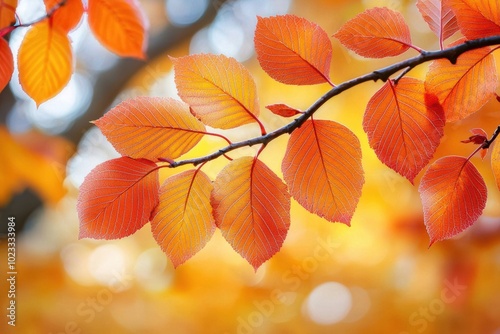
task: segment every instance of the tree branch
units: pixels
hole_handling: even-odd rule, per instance
[[[205,156],[197,158],[178,161],[170,164],[171,168],[189,164],[197,165],[209,161],[213,160],[229,152],[242,147],[260,144],[267,144],[276,138],[287,133],[289,134],[298,128],[318,110],[322,105],[335,96],[353,87],[365,82],[381,80],[385,82],[394,74],[405,69],[405,74],[415,67],[429,61],[439,59],[448,59],[452,64],[456,63],[458,57],[465,52],[488,46],[496,45],[500,44],[500,35],[467,41],[463,43],[447,49],[435,51],[422,51],[420,55],[394,64],[342,83],[334,87],[312,104],[302,115],[295,119],[290,123],[274,131],[267,134],[231,144],[217,151]]]

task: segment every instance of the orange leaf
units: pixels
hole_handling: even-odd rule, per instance
[[[214,215],[217,226],[221,229],[223,235],[236,251],[246,259],[256,270],[264,262],[271,258],[281,247],[287,234],[290,223],[290,196],[287,191],[286,186],[266,165],[259,160],[249,157],[243,157],[229,163],[220,173],[215,180],[211,200],[214,211]]]
[[[396,85],[390,80],[369,100],[364,117],[363,126],[368,136],[370,144],[381,161],[413,183],[415,176],[428,164],[440,142],[445,124],[444,113],[436,97],[426,94],[423,81],[412,78],[404,77]]]
[[[499,190],[500,190],[500,141],[496,141],[496,142],[493,146],[493,148],[491,154],[491,162],[493,173],[495,177],[496,183]]]
[[[175,81],[180,98],[190,105],[194,114],[205,124],[215,128],[227,129],[257,121],[259,110],[255,83],[248,70],[234,59],[222,55],[198,54],[173,59],[175,75]]]
[[[182,102],[166,98],[144,97],[137,97],[122,102],[113,108],[95,123],[101,130],[108,140],[120,154],[136,158],[143,158],[155,161],[159,158],[174,159],[189,151],[200,141],[204,134],[205,128],[189,111],[189,107]]]
[[[329,73],[332,54],[332,46],[327,34],[320,26],[305,19],[292,15],[283,15],[265,18],[258,17],[254,41],[258,60],[262,68],[274,79],[285,84],[300,85],[309,85],[330,82]]]
[[[500,5],[498,1],[494,0],[443,0],[453,11],[457,19],[457,22],[462,33],[467,39],[476,39],[500,34]]]
[[[143,59],[146,57],[144,51],[146,47],[146,23],[140,7],[135,0],[88,0],[88,20],[90,28],[97,39],[107,48],[111,51],[122,57],[133,57]]]
[[[473,164],[467,158],[455,156],[447,156],[438,160],[431,165],[422,178],[419,190],[423,205],[424,213],[424,220],[430,239],[430,245],[437,241],[450,238],[472,225],[480,216],[485,206],[487,197],[487,190],[485,182]]]
[[[449,6],[447,6],[446,2],[441,0],[417,0],[417,7],[420,12],[432,31],[436,34],[441,44],[445,40],[453,35],[459,29],[455,15]]]
[[[70,42],[65,31],[55,26],[51,26],[49,19],[36,24],[28,31],[21,44],[18,54],[19,80],[24,90],[29,96],[35,100],[37,106],[56,95],[62,90],[69,81],[73,70],[72,52]]]
[[[101,163],[88,174],[80,188],[77,205],[77,209],[80,222],[80,238],[109,239],[123,238],[134,233],[148,222],[152,211],[158,203],[158,192],[159,188],[158,175],[158,168],[156,164],[148,160],[142,159],[137,160],[127,157],[122,157]]]
[[[15,12],[16,12],[17,5],[18,1],[16,0],[0,0],[0,29],[10,26],[14,23],[16,22]]]
[[[174,268],[185,262],[203,248],[215,231],[215,223],[212,214],[212,208],[210,202],[210,196],[213,186],[206,174],[198,170],[189,170],[169,178],[165,181],[160,190],[160,201],[152,215],[151,226],[153,235],[157,242],[173,263]]]
[[[67,32],[75,28],[80,21],[84,12],[82,0],[66,0],[65,4],[60,7],[56,9],[52,16],[52,23]],[[61,0],[44,0],[45,5],[48,13],[54,8],[60,4]]]
[[[284,117],[292,117],[297,115],[302,114],[302,111],[296,109],[289,106],[285,104],[272,104],[274,105],[270,105],[266,106],[266,108],[275,114]]]
[[[358,15],[344,24],[334,36],[347,48],[364,57],[379,58],[398,55],[406,51],[411,45],[411,38],[409,29],[402,15],[399,13],[384,7],[385,8],[375,8],[369,9]]]
[[[349,225],[361,194],[364,178],[361,162],[361,152],[359,140],[349,129],[333,121],[321,120],[308,120],[299,128],[293,132],[289,140],[282,166],[283,175],[292,196],[306,209],[332,222],[341,222]]]
[[[436,95],[443,107],[447,122],[452,122],[463,119],[478,111],[482,106],[495,96],[495,91],[498,84],[498,80],[495,61],[490,48],[483,48],[467,52],[458,57],[456,64],[451,64],[449,60],[445,59],[436,60],[432,62],[426,77],[425,84],[426,90],[430,93]]]
[[[14,68],[12,52],[7,41],[3,38],[0,37],[0,92],[5,88],[11,79]]]

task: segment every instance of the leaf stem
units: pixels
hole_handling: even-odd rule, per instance
[[[365,82],[382,80],[384,82],[388,80],[390,76],[402,70],[415,67],[421,64],[438,59],[448,59],[452,64],[456,63],[458,57],[465,52],[488,46],[496,45],[500,44],[500,35],[497,35],[468,41],[446,49],[434,51],[422,51],[419,55],[372,72],[341,83],[331,89],[317,100],[301,115],[288,124],[271,132],[267,133],[263,130],[263,135],[242,141],[233,143],[212,153],[202,157],[177,161],[172,163],[170,167],[174,168],[183,165],[189,164],[198,165],[207,161],[213,160],[229,152],[245,146],[252,146],[258,144],[266,144],[280,136],[291,133],[302,125],[308,119],[324,104],[335,96],[351,88]],[[491,143],[498,135],[498,128],[496,134],[487,142]],[[261,123],[261,130],[265,128]],[[404,74],[408,73],[405,70]]]

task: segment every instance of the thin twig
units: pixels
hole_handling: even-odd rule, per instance
[[[422,51],[420,55],[411,58],[370,73],[344,82],[332,88],[315,102],[300,116],[295,119],[290,123],[267,134],[242,141],[233,143],[212,153],[202,157],[177,161],[170,164],[171,168],[189,164],[198,165],[198,164],[213,160],[233,150],[247,146],[251,146],[259,144],[267,144],[278,137],[285,134],[289,134],[298,128],[316,112],[322,105],[335,96],[353,87],[365,82],[381,80],[385,82],[394,74],[404,69],[412,68],[429,61],[439,59],[448,59],[452,64],[456,63],[458,57],[465,52],[488,46],[496,45],[500,44],[500,35],[467,41],[452,47],[443,50],[433,51]]]

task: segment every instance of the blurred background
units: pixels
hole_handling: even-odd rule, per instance
[[[287,86],[274,81],[260,69],[253,50],[253,33],[257,17],[293,13],[317,23],[331,35],[346,21],[369,7],[386,6],[402,12],[411,28],[413,43],[427,50],[439,49],[439,44],[416,9],[414,1],[378,0],[235,0],[141,0],[141,4],[151,26],[147,62],[119,58],[104,49],[91,35],[85,17],[71,36],[77,60],[75,73],[66,88],[56,97],[38,107],[20,88],[15,73],[9,86],[0,95],[0,253],[0,266],[7,276],[7,243],[5,237],[9,217],[15,217],[17,234],[17,327],[9,327],[3,314],[0,323],[0,333],[302,333],[500,333],[500,194],[494,182],[489,157],[471,159],[488,184],[488,202],[483,215],[474,226],[452,240],[436,243],[429,250],[418,189],[377,160],[362,129],[362,116],[368,99],[382,84],[367,82],[332,99],[317,114],[316,119],[333,119],[351,128],[361,139],[367,181],[351,227],[330,223],[311,214],[293,202],[291,227],[281,251],[254,272],[252,267],[231,248],[218,231],[204,249],[176,270],[152,238],[149,224],[130,237],[114,241],[78,240],[77,198],[79,185],[94,166],[119,155],[91,123],[120,101],[138,95],[177,97],[169,55],[176,57],[192,53],[220,53],[236,58],[249,68],[257,84],[261,106],[280,102],[304,109],[330,88],[327,84],[308,87]],[[448,126],[435,158],[452,154],[467,156],[475,147],[459,143],[470,136],[469,129],[482,126],[490,135],[500,122],[498,102],[492,101],[476,114],[463,121]],[[336,84],[417,54],[411,50],[402,56],[383,60],[365,60],[344,49],[332,38],[334,50],[331,72],[332,81]],[[260,156],[278,174],[287,139],[280,136]],[[44,8],[41,1],[20,0],[18,14],[26,23],[39,17]],[[186,157],[202,155],[221,147],[224,143],[208,137]],[[255,124],[229,131],[228,136],[237,141],[260,133]],[[262,108],[262,118],[269,131],[287,122]],[[27,29],[16,29],[8,39],[15,53]],[[1,313],[6,314],[8,286],[5,277],[0,284]],[[212,179],[223,166],[223,161],[216,161],[203,168]],[[428,65],[421,65],[407,75],[423,79]],[[233,156],[254,154],[254,147],[237,151]],[[179,171],[162,171],[162,179]]]

